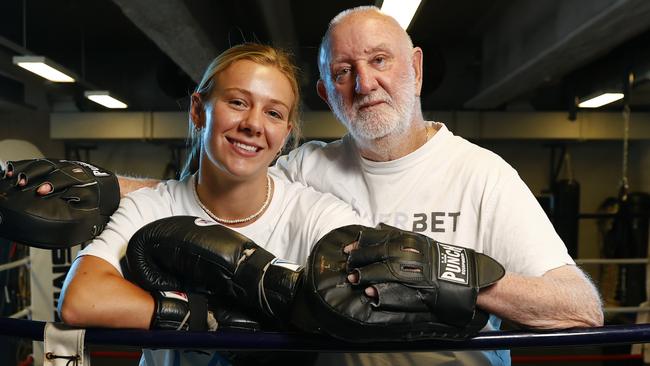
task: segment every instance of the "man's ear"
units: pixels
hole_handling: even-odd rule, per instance
[[[317,93],[323,101],[325,101],[331,109],[331,105],[328,99],[325,85],[324,80],[320,79],[317,82],[316,89],[317,87]]]
[[[205,110],[200,96],[198,93],[194,93],[191,95],[190,116],[191,120],[194,125],[195,129],[200,130],[205,126]]]
[[[417,86],[416,91],[416,95],[419,97],[421,94],[423,75],[423,50],[419,47],[414,47],[412,55],[412,66],[415,72],[416,86]]]

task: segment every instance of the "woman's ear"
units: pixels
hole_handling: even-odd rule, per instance
[[[194,128],[198,130],[202,129],[205,125],[205,111],[203,103],[200,94],[195,92],[191,95],[190,116],[191,120],[194,125]]]

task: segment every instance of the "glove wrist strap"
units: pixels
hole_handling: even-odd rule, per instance
[[[207,298],[205,295],[194,293],[188,293],[189,311],[190,316],[189,321],[189,330],[196,331],[208,331],[208,326],[205,315],[208,313],[208,307]]]

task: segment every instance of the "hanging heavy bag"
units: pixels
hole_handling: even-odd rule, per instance
[[[572,179],[555,181],[552,188],[554,199],[553,224],[558,234],[565,244],[569,253],[572,258],[577,258],[578,252],[578,226],[580,203],[580,186],[578,182]]]
[[[650,194],[635,192],[626,195],[625,199],[619,201],[619,211],[614,220],[611,231],[606,236],[608,244],[614,247],[614,256],[620,258],[647,258],[648,232],[648,217],[650,213]],[[620,265],[617,292],[617,298],[623,306],[637,306],[646,299],[645,288],[645,267],[638,265],[625,265]]]

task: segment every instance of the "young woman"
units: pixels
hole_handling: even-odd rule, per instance
[[[102,234],[80,253],[66,279],[59,304],[62,320],[71,325],[87,327],[92,326],[149,329],[154,314],[155,300],[152,295],[125,279],[120,263],[132,234],[150,221],[176,215],[191,215],[225,225],[243,234],[277,256],[299,263],[304,263],[311,247],[317,240],[332,229],[354,223],[364,224],[347,205],[330,195],[321,194],[301,185],[274,179],[268,174],[268,166],[281,151],[292,132],[294,141],[298,141],[299,130],[298,119],[299,92],[295,68],[285,54],[271,47],[257,44],[243,44],[225,51],[210,64],[191,99],[190,132],[193,145],[182,180],[161,183],[154,189],[141,189],[125,197]],[[202,364],[224,362],[218,354],[163,350],[155,351],[145,350],[140,364]]]

